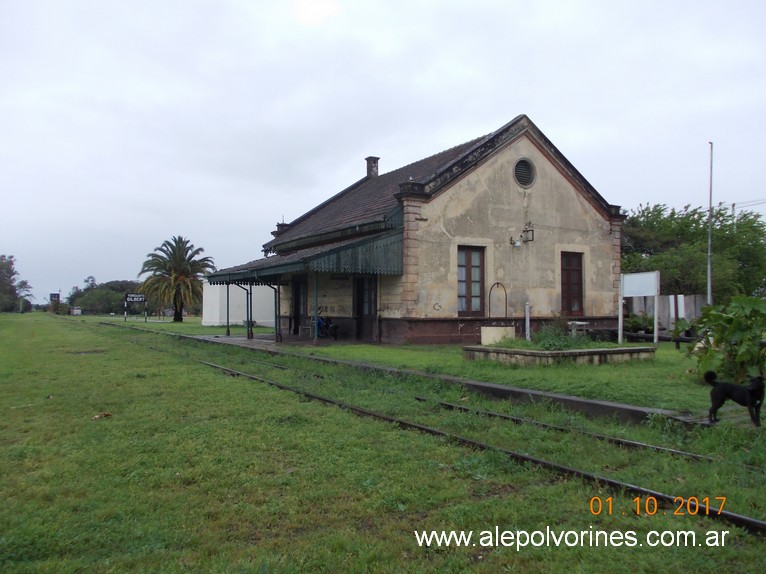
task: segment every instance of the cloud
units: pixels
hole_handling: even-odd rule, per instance
[[[549,2],[486,0],[470,3],[454,0],[387,1],[299,0],[287,3],[245,0],[148,2],[31,0],[0,2],[0,186],[4,191],[4,220],[0,230],[0,253],[15,254],[21,277],[29,279],[38,294],[71,287],[92,274],[100,281],[135,277],[146,254],[173,234],[183,234],[224,267],[255,259],[277,221],[293,219],[364,175],[364,156],[379,155],[385,172],[496,129],[520,113],[527,113],[606,199],[629,208],[642,203],[701,204],[707,199],[708,141],[716,141],[716,196],[741,201],[766,197],[758,127],[766,118],[766,41],[760,29],[766,7],[756,1],[679,3],[653,0],[633,5],[602,0]]]
[[[304,25],[311,27],[320,26],[325,23],[331,18],[338,15],[341,10],[339,3],[334,0],[294,0],[292,3],[292,10],[293,14],[298,21]]]

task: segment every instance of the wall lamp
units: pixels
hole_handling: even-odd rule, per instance
[[[520,248],[523,243],[528,243],[534,240],[534,230],[530,222],[528,222],[523,229],[519,237],[515,240],[512,236],[509,242],[513,248]]]
[[[526,243],[534,241],[534,229],[531,224],[531,222],[528,222],[523,229],[520,237],[523,242]]]

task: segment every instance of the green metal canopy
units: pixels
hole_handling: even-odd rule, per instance
[[[287,254],[268,257],[235,267],[219,270],[207,276],[209,283],[214,285],[229,284],[274,285],[280,283],[283,275],[312,271],[327,273],[400,275],[403,271],[403,230],[400,228],[369,236],[304,249]]]

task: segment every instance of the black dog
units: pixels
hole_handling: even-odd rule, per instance
[[[754,426],[760,426],[760,412],[764,397],[764,377],[760,376],[751,377],[747,385],[736,384],[717,381],[717,374],[713,371],[707,371],[704,375],[704,380],[714,387],[710,392],[711,400],[711,407],[709,411],[709,419],[710,423],[718,422],[717,411],[728,398],[747,408]]]

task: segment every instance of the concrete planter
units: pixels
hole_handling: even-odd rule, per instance
[[[463,350],[464,358],[468,360],[491,360],[507,364],[524,366],[548,365],[565,363],[578,364],[597,364],[614,363],[655,358],[655,347],[634,347],[566,350],[562,351],[545,351],[513,349],[479,346],[464,346]]]
[[[489,345],[500,342],[504,338],[508,338],[512,339],[515,338],[515,327],[509,326],[481,326],[481,345]]]

